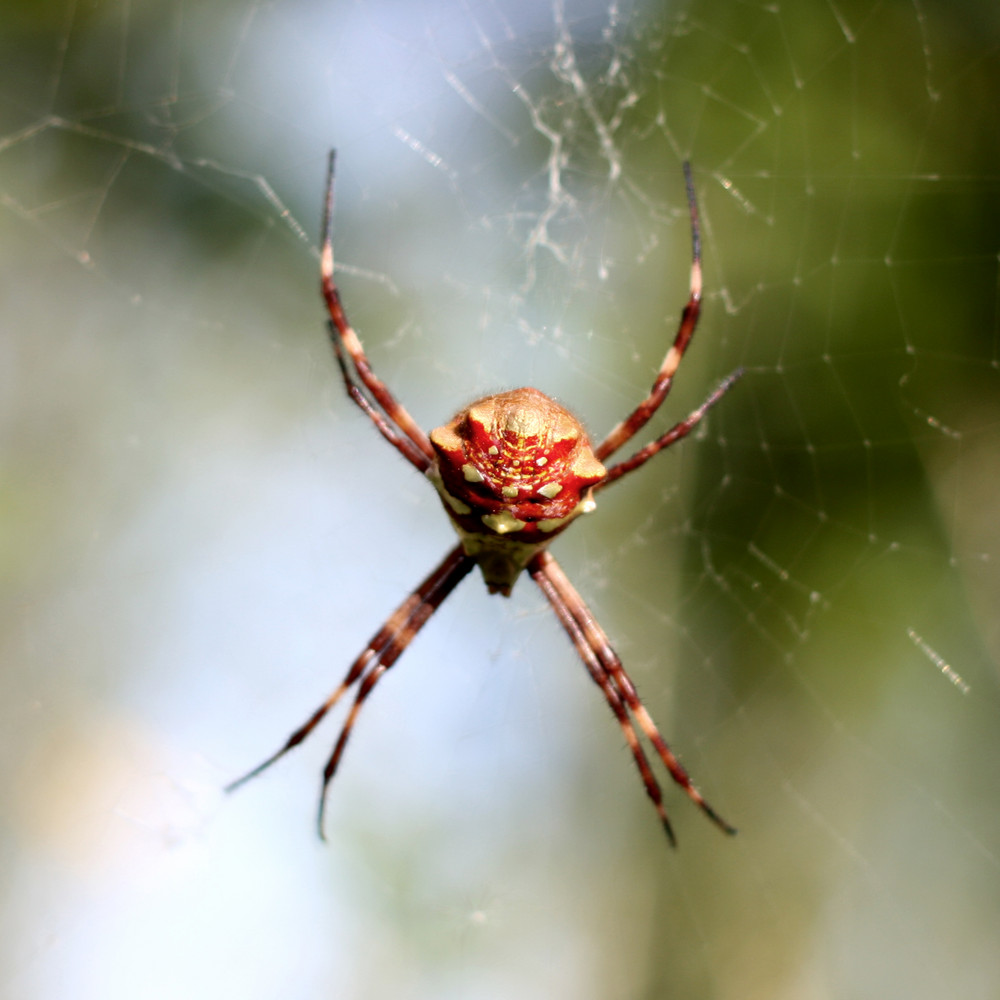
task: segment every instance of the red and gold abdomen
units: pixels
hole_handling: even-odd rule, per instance
[[[594,509],[593,487],[603,479],[606,469],[594,455],[581,423],[555,400],[532,388],[523,388],[482,398],[458,413],[449,423],[432,431],[429,437],[438,461],[427,472],[436,487],[469,555],[476,557],[490,591],[509,594],[515,580],[532,556],[580,514]]]

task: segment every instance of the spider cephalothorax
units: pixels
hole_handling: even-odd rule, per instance
[[[482,398],[458,413],[449,423],[432,431],[429,437],[437,458],[426,474],[436,486],[467,554],[475,558],[490,591],[509,595],[514,582],[533,556],[580,514],[594,510],[593,487],[605,477],[606,469],[593,453],[582,425],[567,409],[534,388],[523,388]]]
[[[636,722],[679,787],[726,833],[736,832],[704,800],[656,727],[603,630],[546,547],[579,515],[595,509],[594,494],[643,464],[660,451],[686,436],[741,375],[738,370],[722,381],[697,409],[626,459],[605,467],[604,462],[643,428],[664,401],[698,322],[701,298],[701,265],[697,212],[690,169],[684,166],[692,237],[692,258],[689,295],[674,340],[659,368],[649,395],[594,448],[579,421],[559,403],[534,388],[517,389],[478,399],[428,436],[372,370],[356,333],[347,320],[336,285],[330,228],[333,203],[334,154],[330,156],[321,252],[321,288],[328,310],[331,341],[347,392],[390,444],[435,485],[461,541],[386,620],[348,670],[341,684],[277,752],[228,787],[230,791],[254,777],[304,740],[355,682],[359,687],[323,774],[317,823],[322,837],[325,796],[363,703],[378,682],[456,585],[478,564],[490,592],[508,595],[519,574],[525,570],[542,591],[617,720],[670,842],[674,837],[657,782],[635,728]]]

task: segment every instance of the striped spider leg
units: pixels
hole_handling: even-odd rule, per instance
[[[724,833],[736,832],[703,798],[657,728],[602,628],[549,551],[549,543],[580,515],[595,509],[594,494],[689,434],[743,373],[739,370],[726,377],[696,410],[626,459],[606,467],[604,462],[633,438],[655,414],[667,396],[699,319],[702,285],[698,214],[689,164],[683,164],[692,237],[691,289],[674,338],[647,397],[593,449],[578,419],[552,398],[530,387],[483,397],[458,412],[449,422],[426,435],[373,370],[343,308],[335,281],[331,232],[335,157],[330,153],[321,248],[321,289],[328,310],[330,338],[347,394],[371,420],[384,438],[435,486],[460,541],[387,619],[352,665],[338,687],[272,756],[226,787],[230,792],[261,773],[303,741],[351,688],[358,688],[323,773],[317,820],[322,838],[326,795],[362,706],[380,679],[460,581],[477,565],[490,592],[508,596],[522,571],[526,571],[542,591],[617,720],[670,843],[676,842],[659,786],[635,723],[678,786]]]

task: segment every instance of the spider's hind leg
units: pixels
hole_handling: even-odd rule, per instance
[[[335,151],[330,151],[320,250],[321,290],[329,314],[331,342],[350,397],[369,417],[387,440],[421,472],[425,472],[434,460],[434,453],[426,435],[409,413],[372,369],[358,336],[348,320],[334,276],[334,256],[332,240],[332,220],[334,199]],[[349,356],[353,371],[348,366],[344,355]]]

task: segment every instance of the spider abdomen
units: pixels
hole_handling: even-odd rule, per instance
[[[437,458],[427,474],[437,488],[467,553],[477,559],[490,591],[509,594],[515,579],[533,556],[580,514],[594,509],[593,487],[605,477],[606,469],[594,455],[584,429],[575,416],[550,397],[531,387],[483,397],[461,411],[447,424],[432,431],[429,437]]]

